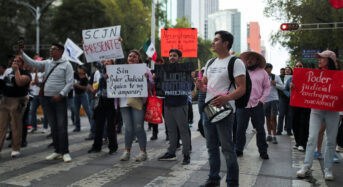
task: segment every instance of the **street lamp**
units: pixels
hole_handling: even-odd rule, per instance
[[[31,5],[29,3],[17,0],[13,0],[18,4],[20,4],[30,9],[30,11],[35,18],[36,24],[36,53],[39,54],[39,37],[40,33],[39,28],[39,23],[41,15],[41,12],[46,8],[52,4],[55,0],[48,0],[46,4],[42,6],[42,8],[38,6],[35,8]]]

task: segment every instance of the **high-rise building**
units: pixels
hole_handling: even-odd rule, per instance
[[[208,40],[213,38],[216,31],[221,30],[225,30],[233,34],[234,38],[234,41],[232,49],[234,52],[239,53],[241,52],[241,13],[236,9],[225,9],[227,10],[222,10],[209,15],[208,18],[208,31],[207,36]]]
[[[209,15],[214,13],[218,11],[219,9],[219,0],[203,0],[199,2],[202,3],[203,3],[204,13],[204,18],[202,23],[200,20],[200,25],[204,25],[203,35],[200,34],[201,37],[202,35],[204,39],[210,39],[212,38],[208,38],[208,17]]]
[[[177,18],[182,19],[180,18],[186,17],[189,22],[191,22],[192,18],[192,0],[178,0],[177,3]]]
[[[253,51],[259,53],[261,53],[261,40],[260,31],[260,27],[258,22],[250,22],[247,26],[247,47],[249,51]]]

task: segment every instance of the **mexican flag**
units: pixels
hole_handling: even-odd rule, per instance
[[[150,56],[154,62],[156,62],[157,54],[156,50],[153,44],[152,44],[150,39],[143,45],[143,49],[149,58]]]
[[[329,0],[332,6],[337,9],[343,8],[343,0]]]

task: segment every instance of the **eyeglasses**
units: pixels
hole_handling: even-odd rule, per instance
[[[219,38],[214,38],[213,41],[214,42],[222,40]]]

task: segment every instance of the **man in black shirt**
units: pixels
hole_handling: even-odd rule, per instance
[[[4,81],[3,96],[0,101],[0,151],[1,151],[7,131],[9,123],[11,122],[12,128],[12,148],[11,157],[16,157],[20,155],[20,148],[22,140],[22,120],[23,114],[27,105],[28,100],[28,96],[29,86],[31,79],[30,73],[23,69],[24,62],[20,56],[16,56],[13,61],[12,66],[12,72],[4,75]]]
[[[80,131],[80,109],[81,103],[83,108],[87,115],[91,128],[90,132],[90,136],[94,136],[95,132],[94,120],[92,118],[91,112],[90,110],[88,96],[86,92],[88,84],[88,81],[86,72],[86,68],[82,66],[79,66],[77,72],[78,70],[78,76],[76,76],[74,86],[75,95],[74,97],[75,117],[75,127],[74,132],[76,132]]]

